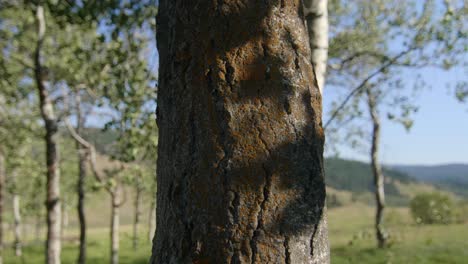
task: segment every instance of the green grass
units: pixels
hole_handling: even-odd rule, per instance
[[[429,226],[417,226],[413,224],[407,209],[399,208],[390,208],[386,210],[386,225],[392,236],[391,241],[392,245],[386,249],[376,249],[372,226],[372,222],[374,213],[373,208],[357,204],[333,209],[328,211],[330,241],[332,248],[332,263],[378,263],[413,264],[468,263],[468,224]],[[147,263],[150,252],[150,243],[147,238],[146,230],[141,233],[141,243],[137,250],[133,250],[131,244],[131,228],[128,224],[121,228],[120,263],[130,263],[134,264]],[[92,264],[109,263],[109,236],[107,228],[94,228],[89,231],[88,254],[88,263]],[[5,263],[11,264],[22,263],[44,263],[43,252],[44,248],[42,243],[25,246],[23,257],[19,258],[13,256],[14,251],[10,248],[5,249]],[[63,263],[75,263],[77,253],[76,230],[69,230],[66,234],[67,240],[64,244],[62,255]]]
[[[414,225],[410,218],[408,209],[392,208],[386,210],[386,226],[391,235],[391,247],[384,249],[377,249],[372,226],[373,208],[354,205],[345,207],[329,210],[329,232],[332,249],[332,263],[411,263],[437,264],[444,263],[468,263],[468,225],[464,224],[451,225],[419,226]]]
[[[140,243],[136,251],[132,248],[131,226],[124,226],[120,234],[120,253],[119,257],[120,263],[126,263],[139,264],[148,263],[149,256],[151,248],[147,233],[141,233],[140,238]],[[92,264],[109,263],[109,234],[107,229],[103,228],[96,228],[89,231],[87,263]],[[14,256],[14,251],[10,248],[6,248],[4,252],[5,263],[9,264],[38,263],[44,263],[45,259],[43,254],[44,250],[44,243],[39,243],[29,242],[29,245],[24,248],[22,257],[18,257]],[[76,232],[73,230],[68,232],[66,242],[64,242],[62,250],[62,263],[76,263],[78,251],[78,244]]]

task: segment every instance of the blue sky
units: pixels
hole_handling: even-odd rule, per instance
[[[422,72],[423,77],[432,88],[422,92],[417,101],[420,108],[418,112],[414,117],[414,125],[408,133],[402,126],[389,121],[383,118],[381,148],[380,158],[384,164],[419,164],[430,165],[450,163],[468,163],[468,102],[464,104],[458,102],[454,96],[453,89],[447,88],[447,84],[468,78],[460,67],[449,72],[433,69],[427,69]],[[367,152],[360,149],[352,149],[343,145],[338,147],[340,157],[365,161],[369,160]],[[324,97],[324,113],[330,110],[329,102],[335,98],[336,92],[325,88]],[[411,81],[411,74],[404,77]]]

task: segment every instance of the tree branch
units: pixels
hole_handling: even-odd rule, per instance
[[[367,77],[356,87],[346,96],[344,100],[332,114],[332,115],[328,120],[323,127],[325,131],[330,124],[338,115],[350,100],[353,97],[365,87],[371,79],[383,72],[389,67],[394,64],[402,57],[411,52],[415,48],[410,48],[406,50],[401,52],[388,61],[378,69],[371,74]]]
[[[93,173],[98,182],[104,185],[105,183],[105,177],[101,174],[97,168],[96,161],[96,151],[94,146],[78,134],[74,128],[70,123],[68,119],[65,119],[65,124],[70,134],[74,139],[77,142],[89,151],[89,160],[91,167]],[[105,187],[108,191],[112,192],[109,187]]]

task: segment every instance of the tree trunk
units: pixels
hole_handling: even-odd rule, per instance
[[[376,215],[375,222],[376,236],[379,248],[383,248],[386,244],[387,236],[383,228],[383,213],[385,205],[384,181],[384,177],[381,166],[378,159],[379,152],[380,130],[380,122],[376,106],[376,99],[371,90],[370,89],[366,89],[368,99],[368,103],[369,111],[372,121],[373,130],[372,131],[372,144],[370,153],[372,170],[374,177],[374,183],[376,203]]]
[[[44,10],[42,6],[38,5],[36,10],[37,42],[34,60],[35,68],[35,78],[40,101],[40,108],[46,131],[45,139],[46,147],[47,181],[47,198],[46,202],[47,214],[47,231],[46,254],[46,263],[51,264],[60,264],[61,242],[61,217],[60,194],[59,154],[57,145],[58,129],[57,120],[55,116],[53,104],[48,96],[48,92],[43,79],[46,74],[42,67],[41,56],[46,27],[45,21]]]
[[[310,62],[310,49],[300,0],[283,1],[229,0],[214,1],[208,0],[178,2],[169,0],[160,1],[158,21],[158,45],[160,56],[160,65],[157,118],[159,127],[157,228],[151,263],[329,263],[329,251],[325,212],[325,189],[323,167],[323,153],[324,135],[321,125],[321,97]]]
[[[328,32],[329,28],[328,15],[328,0],[303,0],[305,12],[304,12],[308,28],[309,39],[311,50],[311,60],[315,70],[318,85],[322,93],[325,83],[327,66],[328,52]]]
[[[4,195],[6,171],[6,167],[4,154],[3,154],[1,148],[0,150],[0,264],[4,263],[3,262],[3,258],[4,238],[3,218],[4,204]]]
[[[78,154],[78,158],[79,174],[77,186],[78,200],[77,207],[79,222],[80,229],[79,242],[79,252],[77,264],[82,264],[86,263],[86,240],[87,242],[86,235],[86,219],[84,206],[85,200],[85,188],[86,166],[86,154],[83,152],[86,150],[82,149],[77,143]]]
[[[14,235],[15,233],[14,243],[15,255],[19,257],[20,256],[22,255],[21,231],[21,223],[20,202],[20,196],[16,193],[16,189],[13,195],[13,204],[14,224]]]
[[[119,248],[119,206],[120,208],[118,196],[116,193],[112,194],[112,201],[111,222],[111,229],[110,233],[111,239],[111,250],[110,263],[113,264],[118,264],[119,262],[119,252],[118,254]]]
[[[143,190],[142,189],[141,178],[137,176],[136,181],[134,208],[135,210],[134,214],[133,233],[133,249],[137,249],[138,245],[138,228],[140,223],[141,213],[141,195]]]
[[[77,208],[80,229],[79,242],[79,251],[77,263],[82,264],[86,263],[86,218],[84,206],[85,200],[85,189],[86,167],[86,159],[87,161],[86,149],[80,143],[76,141],[76,147],[78,155],[78,170],[77,195],[78,195]],[[84,118],[82,117],[80,104],[81,102],[79,93],[77,93],[76,97],[75,95],[77,110],[77,133],[80,134],[84,125]]]

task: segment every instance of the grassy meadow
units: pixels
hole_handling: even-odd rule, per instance
[[[372,226],[372,222],[374,214],[373,208],[359,205],[353,205],[329,210],[329,230],[332,258],[332,263],[393,263],[397,264],[404,263],[412,264],[419,263],[429,264],[454,263],[467,263],[468,257],[468,224],[418,226],[413,223],[407,208],[387,208],[386,213],[386,227],[390,231],[392,244],[389,248],[383,250],[377,249]]]
[[[372,226],[374,212],[372,207],[359,204],[353,204],[328,210],[329,231],[333,264],[348,263],[425,263],[429,264],[450,263],[467,263],[468,257],[468,224],[418,226],[414,224],[406,208],[388,208],[386,212],[386,222],[391,235],[392,246],[384,250],[376,249]],[[131,232],[131,210],[127,208],[123,217],[123,225],[121,229],[120,263],[147,263],[150,252],[150,245],[146,228],[146,221],[143,222],[140,236],[140,246],[135,251],[132,247]],[[89,229],[88,254],[88,263],[109,263],[109,236],[108,229],[104,226]],[[9,264],[32,263],[44,263],[43,243],[28,241],[21,258],[15,257],[11,244],[5,249],[5,263]],[[74,263],[77,255],[77,231],[73,225],[65,231],[62,257],[63,263]],[[91,217],[90,221],[99,225],[105,222],[102,217]],[[11,232],[7,232],[7,241],[11,241]]]

